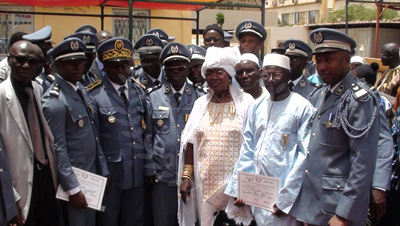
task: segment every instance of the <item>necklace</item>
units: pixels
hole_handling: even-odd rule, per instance
[[[212,112],[209,112],[210,125],[213,126],[215,122],[216,118],[217,120],[218,118],[223,110],[224,110],[225,106],[226,103],[224,103],[222,107],[223,108],[220,108],[218,112],[216,117],[213,119],[212,118],[210,113]]]

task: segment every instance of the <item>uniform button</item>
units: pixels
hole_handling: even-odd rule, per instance
[[[315,133],[313,133],[312,136],[315,137]]]
[[[133,131],[133,127],[131,127],[131,131]]]
[[[3,171],[3,169],[0,169],[0,173],[4,172]]]
[[[136,159],[136,156],[134,156],[134,159]]]
[[[179,157],[179,154],[176,155]]]
[[[133,142],[133,146],[134,145],[137,143]]]
[[[1,147],[0,150],[1,151],[2,151]]]
[[[179,142],[180,140],[178,137],[177,141]]]
[[[79,118],[81,118],[81,115],[79,115]]]
[[[73,162],[73,159],[72,159],[69,161]]]
[[[177,127],[180,127],[179,123],[178,125],[177,123]]]
[[[130,117],[130,114],[128,114],[128,117]]]
[[[98,138],[96,136],[96,141],[98,141]]]
[[[305,173],[308,174],[310,172],[307,170],[305,170]]]
[[[337,185],[337,189],[340,189],[342,187],[339,185]]]
[[[311,155],[310,154],[309,150],[308,152],[307,150],[307,156]]]
[[[92,123],[93,124],[94,124],[93,120]]]
[[[321,117],[321,115],[318,115],[318,119],[322,118]]]
[[[107,158],[110,159],[110,157]]]
[[[177,113],[181,112],[179,111],[178,109]]]

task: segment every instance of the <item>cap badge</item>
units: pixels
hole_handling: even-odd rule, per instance
[[[246,22],[244,26],[245,29],[251,29],[252,27],[252,23],[250,22]]]
[[[79,45],[78,41],[71,41],[70,46],[71,49],[74,50],[78,50],[79,46]]]
[[[323,41],[323,37],[321,32],[316,32],[318,33],[314,33],[314,39],[317,44],[321,43]]]
[[[289,48],[290,50],[294,50],[296,47],[295,43],[289,43]]]
[[[124,45],[122,40],[117,40],[115,43],[115,49],[119,51],[123,49]]]
[[[148,38],[146,41],[146,45],[150,46],[153,45],[154,42],[153,41],[151,38]]]
[[[90,32],[91,31],[90,27],[88,27],[83,30],[88,31]]]
[[[158,37],[159,37],[159,33],[157,32],[153,32],[153,34],[157,36]]]
[[[191,47],[188,49],[190,53],[193,53],[193,49]]]
[[[179,49],[178,46],[174,45],[172,46],[171,47],[171,52],[174,54],[178,53]]]
[[[90,36],[88,35],[84,35],[83,38],[84,43],[86,44],[90,43]]]

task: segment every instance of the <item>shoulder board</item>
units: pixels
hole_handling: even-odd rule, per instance
[[[160,89],[162,86],[162,84],[159,84],[153,87],[149,88],[146,90],[148,94],[149,94],[154,91]]]
[[[102,82],[102,80],[97,80],[87,86],[88,91],[90,91],[101,84]]]
[[[55,80],[55,76],[51,74],[47,75],[46,79],[52,82],[56,81]]]
[[[35,79],[35,81],[41,85],[42,85],[43,81],[38,75]]]
[[[321,84],[320,83],[317,87],[316,85],[318,84],[310,83],[313,84],[314,84],[315,89],[311,92],[310,96],[314,95],[316,91],[320,90],[322,88],[326,86]]]
[[[133,77],[132,76],[132,81],[136,83],[142,87],[144,89],[146,89],[145,86],[138,81]]]
[[[60,93],[59,92],[59,88],[57,83],[55,83],[50,91],[49,90],[50,95],[57,97],[58,97]]]
[[[368,95],[368,91],[359,85],[360,84],[353,83],[351,85],[351,90],[353,91],[353,95],[356,100],[358,100]]]
[[[310,82],[313,87],[319,88],[324,86],[325,85],[319,84],[318,84]]]

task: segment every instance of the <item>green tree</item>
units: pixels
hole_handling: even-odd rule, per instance
[[[216,23],[221,27],[223,26],[225,19],[224,14],[220,12],[219,11],[216,15]]]
[[[368,7],[364,5],[358,4],[350,4],[348,7],[348,20],[351,21],[364,20],[369,21],[376,20],[377,16],[376,8],[374,7]],[[322,19],[322,22],[329,23],[335,23],[342,22],[346,20],[345,13],[345,7],[330,13],[326,17]],[[399,16],[397,11],[390,9],[386,9],[381,18],[382,19],[390,20]]]

